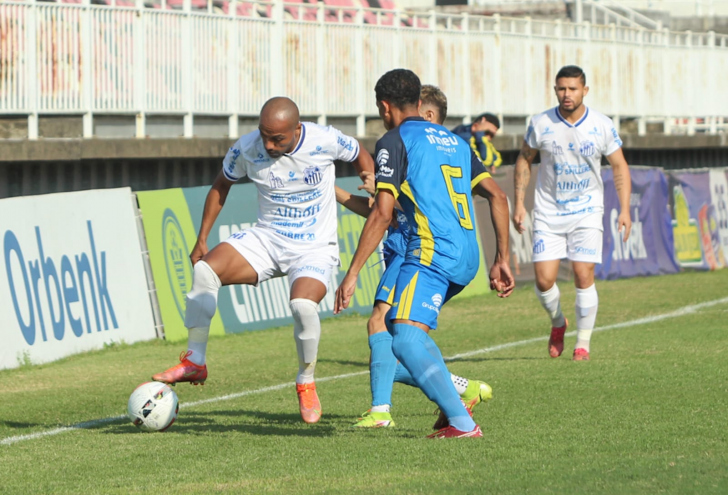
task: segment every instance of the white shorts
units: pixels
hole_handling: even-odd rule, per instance
[[[555,260],[567,258],[572,261],[595,263],[601,264],[602,260],[602,247],[603,233],[600,229],[592,228],[577,228],[567,233],[554,233],[541,230],[535,230],[533,236],[533,262]]]
[[[288,275],[289,287],[299,278],[306,277],[318,280],[328,288],[333,269],[340,265],[338,246],[314,247],[306,246],[303,250],[300,244],[292,244],[277,234],[267,229],[256,227],[252,227],[233,234],[223,242],[230,244],[247,260],[258,275],[258,281],[256,286],[269,279]]]

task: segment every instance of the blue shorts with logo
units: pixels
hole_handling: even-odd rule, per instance
[[[401,265],[396,281],[392,303],[392,307],[387,316],[390,320],[410,320],[427,325],[431,329],[436,329],[440,308],[448,301],[464,289],[463,285],[452,283],[441,273],[431,268],[412,261],[406,261]]]
[[[375,301],[381,301],[391,305],[394,294],[394,289],[401,266],[404,261],[404,257],[394,253],[390,253],[389,255],[385,255],[385,270],[381,278],[375,294]]]

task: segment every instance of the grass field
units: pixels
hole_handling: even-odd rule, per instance
[[[291,327],[211,339],[208,352],[210,376],[204,388],[182,384],[175,388],[183,405],[176,424],[165,434],[142,434],[126,420],[93,421],[123,415],[129,393],[153,373],[173,364],[184,345],[159,341],[111,348],[46,365],[0,372],[0,493],[569,493],[728,493],[728,270],[598,283],[600,307],[590,362],[571,362],[574,337],[568,338],[564,357],[550,360],[546,348],[548,323],[530,287],[522,286],[506,301],[490,296],[454,301],[444,308],[435,337],[445,356],[465,355],[448,363],[453,373],[485,380],[493,386],[495,398],[475,409],[475,419],[483,428],[485,438],[435,441],[423,438],[432,431],[434,406],[416,389],[396,384],[394,394],[395,429],[360,431],[349,426],[369,405],[365,318],[353,314],[324,321],[317,373],[324,416],[318,425],[301,423],[293,382],[297,367]],[[574,288],[561,282],[565,313],[573,321]],[[87,422],[78,429],[57,429]]]

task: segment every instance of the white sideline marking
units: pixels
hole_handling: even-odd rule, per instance
[[[713,306],[728,303],[728,297],[720,299],[683,307],[671,312],[595,328],[594,332],[623,328],[674,318],[694,313],[702,309]],[[69,431],[92,428],[105,424],[126,419],[126,414],[85,422],[66,427],[62,427],[34,433],[9,437],[0,440],[0,445],[9,445],[28,440],[65,433]],[[295,386],[295,381],[272,386],[230,394],[218,397],[180,404],[180,408],[194,407],[199,405],[224,401],[252,395],[284,389]],[[497,345],[444,358],[447,362],[482,354],[493,352],[509,348],[547,340],[548,335],[534,338]],[[369,370],[320,378],[316,379],[318,383],[353,377],[368,374]],[[577,335],[575,330],[564,335],[571,337]]]

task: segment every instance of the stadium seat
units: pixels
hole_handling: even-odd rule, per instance
[[[332,7],[349,7],[354,10],[330,9],[326,9],[325,20],[329,22],[339,22],[339,19],[344,22],[355,22],[357,11],[357,6],[353,0],[324,0],[324,5]]]
[[[369,10],[365,10],[364,15],[364,22],[368,24],[387,26],[393,26],[395,22],[395,15],[391,12],[379,12],[379,13]],[[391,0],[360,0],[363,8],[368,9],[372,9],[395,10],[394,2]]]
[[[299,7],[288,5],[285,6],[285,11],[291,18],[296,20],[315,21],[317,20],[317,9],[315,0],[310,2],[302,0],[286,0],[285,4],[299,4],[303,7]],[[307,5],[304,8],[303,5]]]

